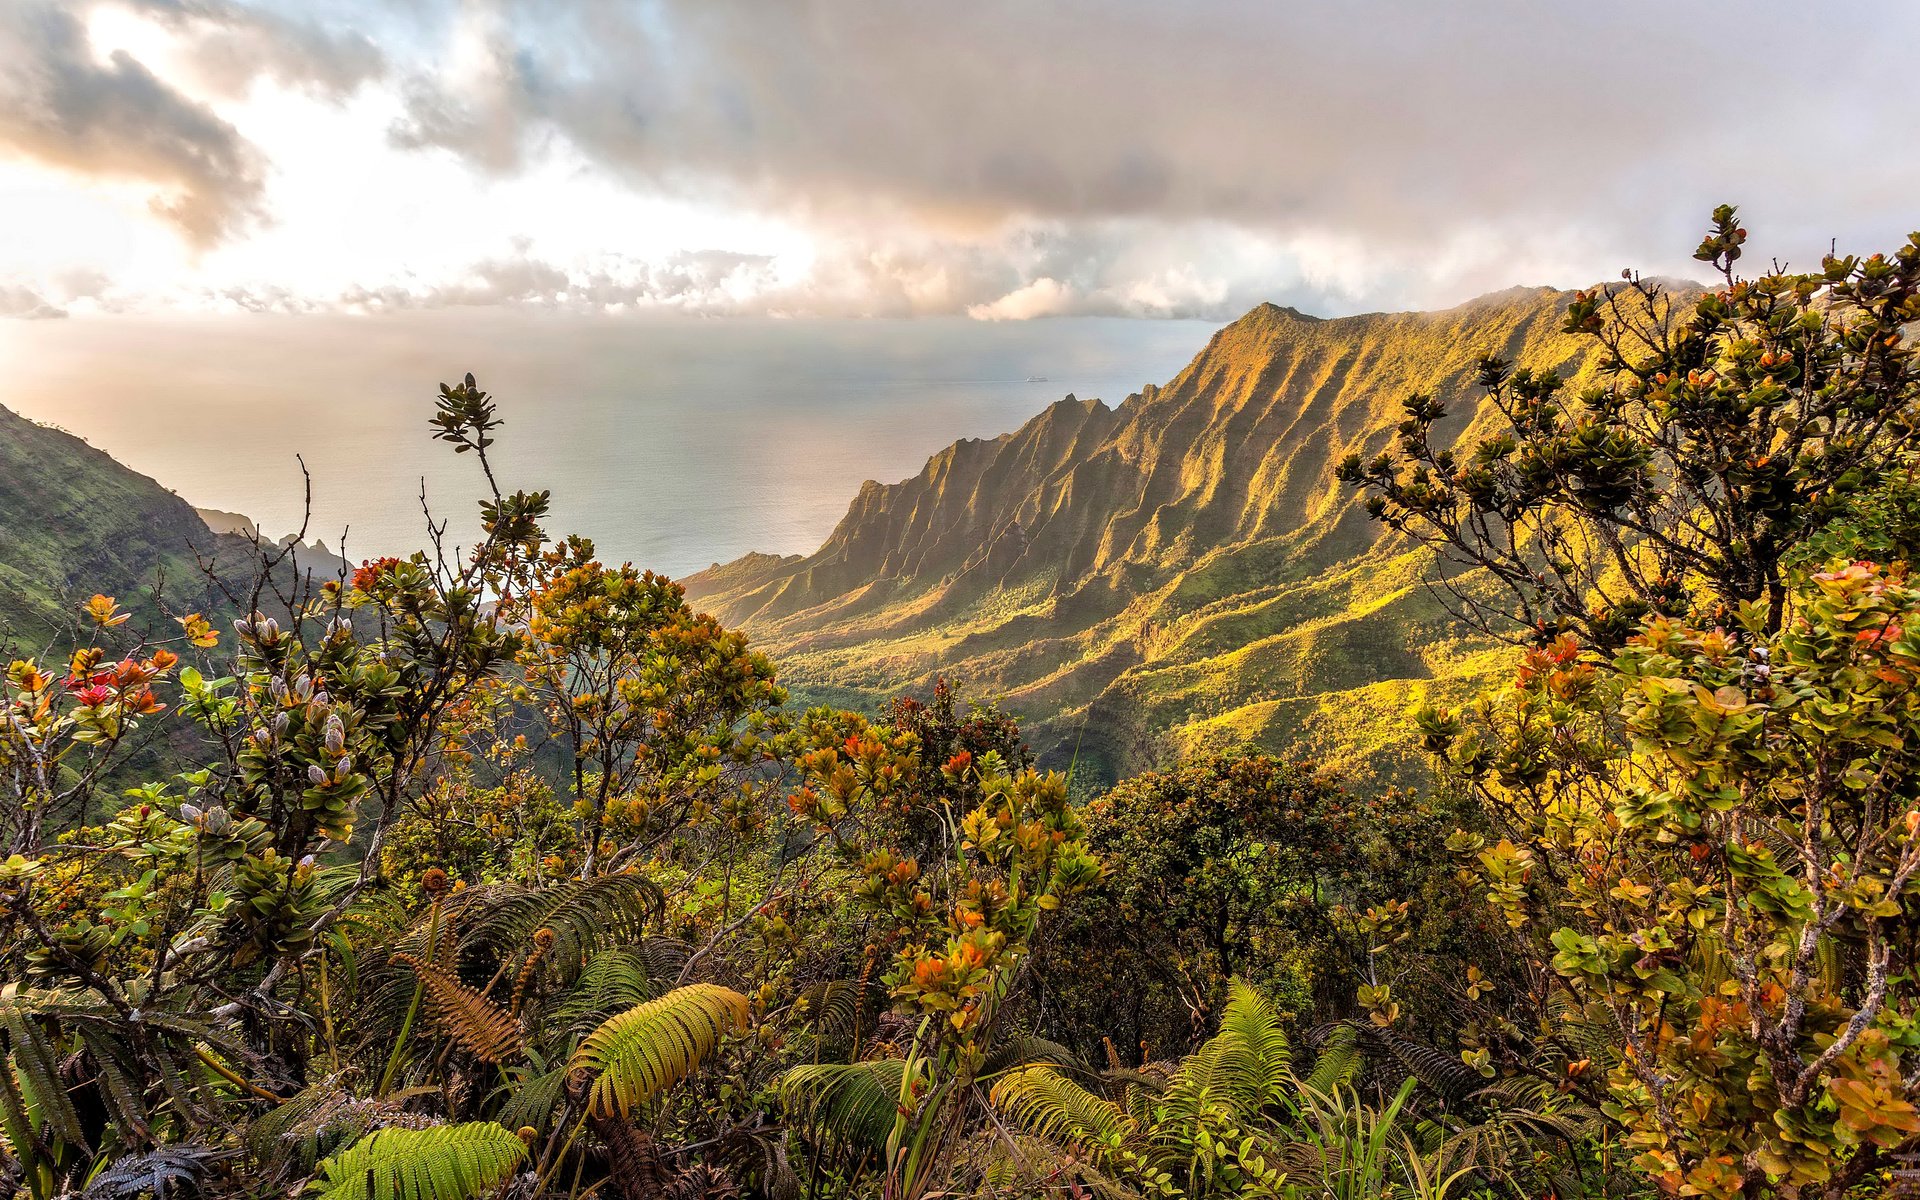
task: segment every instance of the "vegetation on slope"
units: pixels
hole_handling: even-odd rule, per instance
[[[163,585],[192,611],[206,595],[206,582],[193,554],[196,546],[211,554],[217,538],[188,503],[149,478],[137,474],[75,436],[37,424],[0,407],[0,581],[0,627],[28,644],[43,643],[70,626],[80,604],[98,590],[150,602],[153,589]]]
[[[949,446],[908,482],[866,486],[828,542],[806,558],[749,557],[689,579],[690,594],[779,654],[797,691],[843,703],[866,701],[949,672],[1006,699],[1054,761],[1077,759],[1080,774],[1108,779],[1187,751],[1245,742],[1312,751],[1340,765],[1400,778],[1416,759],[1393,748],[1390,717],[1416,697],[1468,695],[1478,676],[1477,642],[1421,584],[1431,558],[1401,538],[1381,537],[1333,474],[1349,447],[1379,448],[1394,432],[1402,396],[1415,390],[1460,402],[1450,433],[1471,415],[1472,359],[1496,352],[1529,367],[1583,378],[1598,360],[1596,344],[1562,331],[1570,294],[1518,288],[1452,310],[1319,320],[1266,304],[1227,327],[1165,388],[1148,388],[1116,408],[1068,397],[1011,435]]]
[[[0,702],[0,1185],[36,1200],[316,1196],[654,1200],[1126,1197],[1293,1200],[1653,1200],[1858,1200],[1898,1193],[1920,1140],[1920,588],[1913,583],[1920,351],[1901,334],[1920,314],[1920,233],[1899,253],[1746,282],[1731,272],[1745,234],[1725,209],[1701,252],[1726,285],[1679,308],[1638,281],[1570,303],[1566,327],[1598,337],[1607,368],[1582,387],[1490,357],[1476,365],[1496,415],[1446,439],[1430,396],[1411,395],[1392,447],[1338,468],[1373,517],[1504,586],[1469,616],[1527,644],[1468,705],[1420,705],[1405,721],[1450,785],[1432,797],[1346,785],[1319,766],[1236,752],[1134,777],[1084,805],[1033,760],[1013,719],[940,688],[870,713],[789,707],[770,660],[663,580],[544,533],[547,493],[501,490],[486,453],[501,419],[475,381],[442,387],[432,428],[481,467],[483,539],[464,557],[388,558],[231,625],[140,629],[110,596],[89,597],[79,640],[7,664]],[[101,782],[150,731],[185,718],[206,732],[200,763],[119,793]],[[91,788],[99,820],[58,821]]]

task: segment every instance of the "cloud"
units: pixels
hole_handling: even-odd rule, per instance
[[[966,313],[975,319],[988,320],[1019,320],[1058,315],[1074,310],[1074,294],[1069,287],[1050,277],[1043,276],[991,302],[969,305]]]
[[[67,311],[54,303],[35,289],[25,286],[0,283],[0,317],[35,319],[63,318],[69,315]]]
[[[1588,284],[1628,266],[1679,274],[1713,203],[1741,202],[1761,253],[1807,266],[1829,245],[1885,249],[1919,222],[1920,157],[1899,152],[1920,84],[1902,56],[1920,30],[1920,8],[1755,0],[1737,7],[1645,0],[1583,5],[1494,0],[1274,4],[1269,0],[974,0],[781,0],[351,0],[318,6],[291,0],[0,0],[0,152],[152,189],[157,208],[199,247],[222,246],[216,269],[171,271],[151,254],[139,285],[168,303],[290,310],[478,305],[888,316],[965,312],[987,320],[1079,314],[1227,318],[1264,299],[1323,313],[1447,304],[1518,283]],[[98,58],[85,35],[92,15],[129,12],[163,44]],[[1793,70],[1814,57],[1846,69]]]
[[[130,0],[135,11],[154,18],[182,40],[181,54],[198,83],[228,98],[242,96],[255,79],[265,76],[287,86],[302,88],[332,98],[343,97],[386,73],[387,59],[367,33],[353,28],[329,28],[305,17],[225,0]]]
[[[1380,254],[1412,256],[1484,224],[1558,230],[1618,253],[1654,238],[1678,246],[1715,201],[1739,199],[1763,209],[1800,249],[1839,235],[1905,230],[1920,160],[1886,151],[1905,134],[1889,116],[1920,97],[1900,50],[1920,27],[1913,11],[1886,6],[1676,5],[1648,0],[1589,6],[1489,0],[1458,6],[1394,0],[1323,6],[1228,0],[1190,4],[1113,0],[857,3],[805,0],[774,4],[665,0],[642,6],[475,0],[450,17],[438,62],[413,65],[397,142],[452,150],[487,170],[510,172],[555,137],[647,189],[722,197],[832,224],[894,221],[969,236],[1023,220],[1221,222],[1278,236],[1355,237]],[[1812,53],[1841,56],[1848,68],[1786,86],[1775,71]],[[1776,83],[1746,86],[1755,71]]]
[[[104,61],[95,58],[77,14],[68,7],[25,0],[0,7],[0,151],[80,174],[133,181],[153,187],[150,208],[177,227],[190,243],[203,249],[232,236],[262,216],[264,164],[259,153],[211,109],[176,92],[126,51],[115,51]]]
[[[720,250],[677,254],[659,262],[607,256],[597,265],[567,268],[530,255],[523,244],[514,254],[477,261],[455,278],[436,283],[411,282],[350,289],[337,298],[336,306],[363,311],[503,305],[550,307],[581,311],[607,311],[633,307],[712,313],[744,311],[765,290],[771,258]],[[241,302],[243,307],[279,307],[278,298],[256,298]]]
[[[606,253],[578,263],[544,259],[524,240],[509,253],[479,259],[437,281],[413,278],[351,289],[316,306],[369,311],[466,306],[512,305],[580,311],[666,310],[707,315],[766,314],[797,317],[903,317],[963,313],[982,320],[1017,320],[1066,315],[1229,318],[1278,292],[1323,309],[1340,306],[1335,294],[1289,272],[1284,255],[1273,247],[1260,254],[1244,236],[1191,237],[1184,231],[1117,221],[1086,230],[1067,226],[1027,227],[966,243],[891,230],[835,240],[803,267],[784,265],[777,256],[714,249],[676,253],[657,260]],[[278,288],[221,294],[216,302],[252,310],[300,311],[303,300]]]

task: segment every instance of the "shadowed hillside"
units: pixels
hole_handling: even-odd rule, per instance
[[[805,696],[844,703],[866,702],[944,671],[1007,700],[1055,760],[1079,753],[1081,769],[1111,777],[1163,756],[1172,743],[1199,747],[1249,741],[1302,748],[1333,761],[1395,777],[1407,769],[1392,730],[1408,701],[1428,689],[1465,690],[1485,652],[1420,584],[1427,564],[1418,551],[1383,539],[1332,471],[1343,451],[1384,445],[1409,391],[1430,391],[1456,403],[1455,423],[1468,419],[1471,363],[1488,352],[1573,375],[1588,369],[1593,345],[1560,333],[1566,292],[1514,288],[1444,312],[1379,314],[1324,320],[1265,304],[1220,331],[1180,375],[1117,406],[1068,396],[1010,435],[949,445],[904,483],[864,485],[832,537],[809,557],[751,555],[686,581],[699,603],[749,631],[784,663],[786,680]]]
[[[33,647],[76,620],[78,607],[95,591],[111,591],[145,620],[159,615],[146,601],[155,584],[163,580],[168,601],[178,612],[207,607],[207,586],[194,557],[195,546],[210,552],[218,539],[187,501],[71,434],[37,424],[0,407],[0,636]]]
[[[201,556],[242,592],[259,564],[252,537],[238,534],[238,524],[213,528],[189,502],[154,480],[131,469],[72,434],[33,422],[0,406],[0,643],[31,651],[77,621],[79,608],[95,591],[113,594],[136,617],[129,630],[150,629],[162,638],[178,636],[168,617],[192,611],[220,614],[232,607],[206,579]],[[301,569],[327,579],[342,565],[323,547],[300,545],[298,559]],[[280,576],[289,576],[291,562],[281,564]],[[219,513],[237,524],[246,519]]]

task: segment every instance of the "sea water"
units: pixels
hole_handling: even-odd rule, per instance
[[[62,320],[0,322],[0,405],[77,434],[199,506],[246,514],[275,537],[299,528],[312,481],[307,533],[355,560],[422,547],[427,509],[450,522],[450,541],[471,540],[483,481],[474,462],[429,437],[436,386],[470,372],[496,397],[504,423],[492,454],[502,487],[552,490],[551,532],[591,536],[603,557],[682,575],[747,552],[808,553],[832,531],[863,479],[905,479],[952,440],[1009,432],[1067,393],[1118,403],[1147,383],[1164,383],[1199,350],[1215,326],[1199,322],[1080,318],[991,323],[957,319],[877,320],[704,319],[453,308],[367,316],[238,314],[185,317],[86,316]]]

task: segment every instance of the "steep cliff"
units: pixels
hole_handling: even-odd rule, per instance
[[[803,695],[856,704],[947,672],[1021,712],[1049,755],[1105,776],[1141,767],[1171,749],[1248,741],[1297,749],[1392,776],[1403,772],[1394,726],[1410,698],[1430,688],[1458,691],[1485,666],[1484,651],[1420,583],[1428,565],[1420,552],[1381,536],[1332,471],[1344,451],[1383,446],[1412,390],[1452,400],[1456,429],[1476,411],[1469,381],[1474,359],[1490,352],[1574,376],[1591,369],[1591,345],[1560,333],[1565,292],[1513,288],[1443,312],[1379,314],[1324,320],[1265,304],[1217,332],[1193,362],[1163,388],[1148,387],[1116,407],[1068,396],[1010,435],[949,445],[911,480],[865,485],[821,549],[806,557],[751,556],[692,577],[688,587],[701,605],[746,628],[783,661],[787,678]]]
[[[96,591],[113,595],[136,617],[126,630],[172,639],[180,633],[170,618],[192,610],[221,615],[232,606],[221,589],[209,582],[204,568],[210,566],[237,592],[243,592],[259,565],[252,538],[213,528],[187,500],[69,433],[30,421],[0,405],[0,646],[32,654],[80,620],[79,607]],[[329,578],[341,564],[323,548],[300,546],[300,568]],[[290,560],[277,573],[284,581],[292,576]]]

